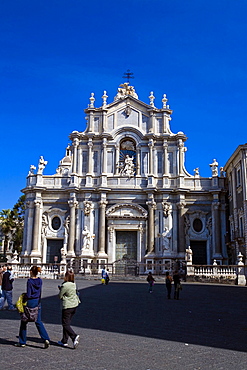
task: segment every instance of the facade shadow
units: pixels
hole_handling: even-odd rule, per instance
[[[155,284],[153,294],[148,293],[148,286],[143,283],[119,283],[111,282],[107,287],[99,284],[87,288],[80,289],[81,303],[71,325],[84,328],[159,339],[220,348],[237,351],[246,351],[246,343],[247,325],[244,310],[247,304],[246,287],[183,284],[183,289],[178,300],[166,299],[166,290],[164,284]],[[58,313],[60,303],[56,296],[42,299],[42,315],[45,322],[61,325],[61,319]]]
[[[247,304],[246,287],[194,284],[184,283],[179,300],[167,299],[165,285],[160,283],[155,284],[153,294],[148,293],[148,285],[142,282],[110,282],[109,286],[104,286],[97,282],[90,283],[83,281],[76,281],[80,294],[81,301],[71,325],[83,328],[166,340],[237,351],[246,351],[246,343],[247,327],[245,311]],[[53,295],[59,281],[43,282],[49,287],[43,289],[42,308],[42,320],[47,324],[61,325],[61,307],[57,294]],[[20,320],[17,312],[1,311],[0,319]]]

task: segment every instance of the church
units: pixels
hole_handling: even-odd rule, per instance
[[[170,125],[172,112],[165,93],[160,104],[161,108],[155,107],[155,96],[151,91],[147,103],[140,101],[134,87],[127,82],[120,85],[112,102],[107,101],[108,97],[105,90],[103,94],[100,107],[96,107],[94,93],[89,97],[89,106],[85,109],[86,127],[85,131],[73,131],[70,135],[71,142],[65,150],[65,156],[61,160],[55,174],[51,175],[42,174],[47,162],[41,155],[37,168],[30,166],[26,187],[22,190],[26,196],[25,227],[21,263],[59,263],[63,257],[70,263],[77,261],[90,271],[90,264],[116,264],[122,262],[139,264],[144,271],[163,272],[175,263],[184,263],[186,250],[190,246],[193,253],[193,264],[212,264],[215,259],[218,264],[228,264],[227,246],[225,241],[226,229],[226,193],[223,169],[218,169],[216,158],[211,163],[212,176],[207,178],[200,176],[197,167],[191,175],[185,169],[186,135],[182,132],[173,133]]]

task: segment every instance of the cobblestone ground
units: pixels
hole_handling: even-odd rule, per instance
[[[81,303],[71,325],[82,340],[75,351],[70,342],[68,348],[62,348],[55,344],[60,339],[62,334],[60,304],[57,296],[60,280],[43,280],[42,317],[51,339],[51,348],[44,349],[34,323],[28,323],[28,345],[24,348],[15,348],[14,343],[18,341],[19,317],[18,312],[0,311],[0,368],[33,369],[52,369],[123,370],[203,369],[247,370],[247,314],[247,287],[184,283],[180,300],[167,299],[164,283],[160,282],[155,283],[153,294],[148,293],[148,284],[142,281],[129,282],[112,282],[107,286],[102,286],[99,280],[77,280],[77,285],[80,291]],[[20,294],[25,291],[26,279],[17,279],[14,284],[14,302]]]

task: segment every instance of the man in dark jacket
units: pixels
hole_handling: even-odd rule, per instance
[[[12,270],[10,266],[6,265],[3,267],[2,286],[2,296],[3,298],[0,303],[0,310],[2,310],[5,302],[5,300],[7,300],[8,306],[8,310],[13,311],[17,310],[16,309],[13,304],[12,301],[12,296],[13,284],[14,278],[11,270]]]

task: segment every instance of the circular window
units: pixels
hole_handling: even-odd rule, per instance
[[[203,228],[203,226],[202,222],[199,218],[195,218],[197,219],[194,219],[193,223],[193,227],[196,232],[201,232]]]
[[[59,217],[57,216],[55,216],[52,220],[52,226],[53,230],[57,230],[59,229],[61,225],[61,221]]]

